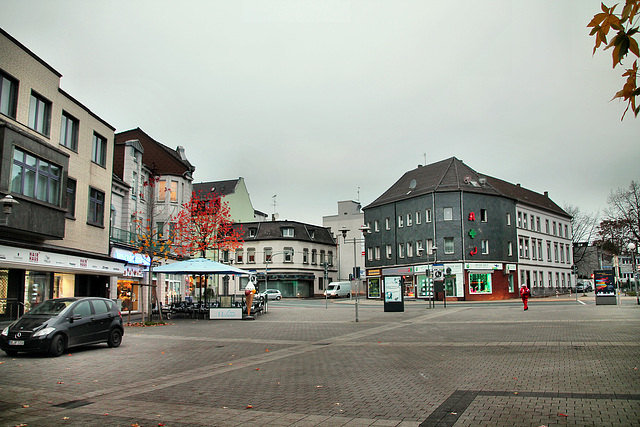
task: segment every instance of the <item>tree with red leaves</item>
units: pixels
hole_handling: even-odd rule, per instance
[[[174,250],[179,254],[186,256],[198,255],[205,258],[208,250],[229,251],[234,251],[243,244],[241,227],[234,227],[228,202],[223,201],[221,196],[217,193],[197,194],[193,192],[190,200],[182,205],[182,209],[175,218],[175,227]]]

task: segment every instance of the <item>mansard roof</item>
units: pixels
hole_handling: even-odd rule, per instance
[[[379,197],[363,209],[367,209],[436,192],[444,192],[461,191],[506,197],[521,203],[552,212],[570,218],[567,213],[548,197],[547,192],[543,195],[503,180],[479,173],[455,157],[447,159],[406,172],[401,178]]]
[[[319,243],[317,244],[335,245],[336,243],[328,228],[294,221],[262,221],[234,224],[236,228],[241,227],[245,244],[252,241],[281,240],[286,240]],[[294,230],[294,237],[283,237],[282,229],[291,228]],[[251,236],[251,229],[254,229],[255,235]]]

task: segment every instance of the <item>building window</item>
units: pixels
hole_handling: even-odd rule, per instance
[[[486,222],[488,221],[488,217],[487,210],[485,209],[481,209],[480,212],[481,222]]]
[[[481,243],[481,253],[484,254],[489,254],[489,241],[487,240],[482,240]]]
[[[538,240],[538,257],[540,261],[544,261],[543,257],[542,246],[542,240]]]
[[[523,213],[519,212],[517,214],[517,227],[520,228],[522,227],[522,214]]]
[[[413,244],[411,242],[407,242],[406,250],[407,252],[407,257],[413,257]]]
[[[256,237],[257,229],[255,228],[249,228],[249,237]]]
[[[176,181],[171,181],[170,185],[170,189],[171,193],[170,194],[170,201],[173,203],[177,203],[178,199],[177,193],[178,187],[178,182]]]
[[[256,262],[255,257],[255,248],[248,248],[247,251],[247,257],[248,263],[254,264]]]
[[[162,237],[164,233],[164,222],[157,222],[156,225],[156,230],[158,237],[158,238],[162,238]]]
[[[388,217],[386,218],[385,219],[385,228],[386,230],[390,230],[390,218]]]
[[[564,237],[568,239],[569,238],[568,229],[568,225],[565,224],[564,227],[564,231],[565,235]]]
[[[90,186],[89,197],[89,202],[88,223],[92,225],[103,226],[104,224],[104,211],[105,193],[94,188]]]
[[[507,213],[506,216],[506,224],[507,226],[511,226],[511,213]]]
[[[134,171],[132,174],[131,194],[131,198],[134,200],[137,198],[138,194],[138,174]]]
[[[444,253],[447,254],[453,254],[454,252],[454,238],[452,237],[445,237],[444,240]]]
[[[316,265],[317,263],[317,250],[315,249],[313,249],[311,253],[311,261],[312,265]]]
[[[419,211],[418,210],[415,214],[415,220],[416,224],[421,224],[421,212]]]
[[[399,215],[398,218],[398,228],[402,228],[404,225],[404,220],[403,215]]]
[[[443,209],[444,221],[449,221],[453,220],[453,208],[451,207],[446,207]]]
[[[271,260],[272,256],[272,248],[264,248],[264,263],[267,263],[273,261]]]
[[[558,243],[554,243],[554,260],[557,264],[559,260],[558,253]]]
[[[507,255],[509,256],[513,256],[513,253],[512,242],[508,242],[507,245]]]
[[[329,266],[333,266],[333,253],[332,251],[328,251],[327,254],[327,262]]]
[[[534,260],[538,259],[537,258],[536,245],[536,241],[537,240],[533,239],[531,241],[531,258]]]
[[[54,205],[59,206],[60,202],[60,181],[62,168],[43,159],[31,155],[15,147],[14,151],[11,180],[11,191],[15,193],[20,194],[40,200]]]
[[[531,230],[535,230],[534,219],[534,215],[530,215],[530,224]]]
[[[529,238],[524,238],[524,258],[529,259]]]
[[[308,248],[304,248],[303,251],[303,264],[308,264],[309,262],[309,250]]]
[[[407,215],[407,226],[412,226],[413,221],[412,220],[412,215],[413,214],[409,213]]]
[[[166,181],[162,180],[161,180],[157,182],[158,194],[158,202],[163,204],[166,200],[167,190],[166,185]]]
[[[566,262],[569,264],[571,264],[571,260],[570,256],[569,245],[567,245],[565,246],[566,250]]]
[[[434,246],[433,241],[433,239],[427,239],[426,242],[426,246],[427,254],[429,255],[433,255]]]
[[[524,240],[523,238],[519,238],[519,256],[520,258],[524,258]]]
[[[552,261],[551,244],[548,240],[547,242],[547,261],[551,262]]]
[[[93,136],[92,145],[92,156],[91,161],[101,166],[106,166],[106,154],[107,142],[105,138],[94,132]]]
[[[380,260],[381,254],[380,246],[376,246],[374,252],[375,261],[376,260]]]
[[[469,273],[469,290],[470,294],[488,294],[492,293],[492,278],[491,274],[481,273]]]
[[[379,222],[380,221],[376,220],[374,222],[374,230],[375,232],[379,232]]]
[[[425,222],[428,223],[432,222],[432,214],[431,209],[426,209],[425,214]]]
[[[564,258],[564,244],[560,244],[560,262],[563,263],[564,263],[565,259]]]
[[[67,178],[67,186],[66,191],[67,195],[66,204],[67,212],[66,216],[69,218],[75,218],[76,193],[76,187],[77,183],[75,179]]]
[[[18,81],[5,74],[0,71],[0,113],[1,113],[14,119],[16,118],[17,103],[18,85]]]
[[[404,258],[404,244],[400,243],[398,245],[398,257],[400,258]]]
[[[373,248],[369,247],[368,249],[367,247],[367,260],[369,261],[373,261]]]
[[[294,236],[294,229],[292,228],[283,228],[282,231],[282,237],[288,237],[293,238]]]
[[[416,256],[420,257],[423,253],[423,244],[421,240],[420,241],[416,241]]]
[[[292,263],[293,262],[294,250],[292,247],[285,247],[284,250],[284,262],[288,263]]]
[[[392,248],[390,244],[386,245],[386,257],[387,259],[391,259],[392,257]]]
[[[243,249],[239,248],[240,249],[236,249],[235,254],[236,259],[236,263],[242,264],[243,262],[243,253],[244,255]]]
[[[539,233],[541,230],[540,217],[536,217],[536,228]]]
[[[527,217],[528,217],[526,213],[523,214],[523,219],[522,228],[527,229],[528,227],[527,221]]]
[[[557,230],[556,223],[557,222],[553,221],[553,227],[552,229],[554,237],[556,234],[557,236]]]
[[[51,103],[34,92],[31,93],[28,126],[32,129],[48,137],[50,132],[51,112]]]
[[[60,138],[60,144],[74,151],[77,151],[79,125],[79,121],[64,111],[62,113],[61,129]]]

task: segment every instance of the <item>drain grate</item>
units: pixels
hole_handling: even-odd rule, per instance
[[[85,400],[74,400],[66,402],[65,402],[58,404],[52,406],[57,407],[69,409],[72,409],[88,405],[93,403],[93,402]]]

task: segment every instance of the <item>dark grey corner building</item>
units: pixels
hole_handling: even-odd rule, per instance
[[[493,177],[477,172],[459,159],[454,157],[406,172],[397,182],[364,209],[365,222],[370,229],[365,236],[368,298],[381,298],[384,294],[385,278],[401,278],[405,298],[431,298],[435,287],[435,298],[454,300],[489,300],[517,298],[520,284],[525,283],[531,288],[534,295],[547,295],[568,292],[575,280],[572,274],[571,217],[548,197],[548,191],[541,194]]]

